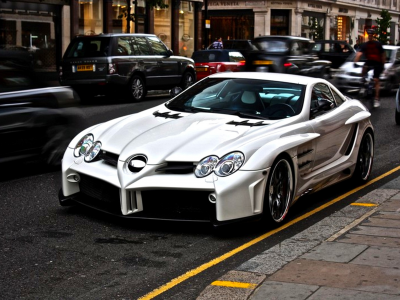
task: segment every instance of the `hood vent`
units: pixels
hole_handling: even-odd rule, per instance
[[[118,162],[118,157],[120,157],[116,154],[110,153],[105,151],[101,151],[98,156],[99,161],[100,160],[103,160],[104,162],[113,166],[117,166]]]
[[[179,115],[181,114],[179,113],[172,114],[171,112],[167,112],[161,113],[158,111],[157,111],[152,114],[155,115],[153,116],[160,117],[168,118],[177,119],[184,117]]]
[[[240,126],[238,125],[245,126],[249,126],[251,127],[256,126],[260,126],[269,125],[267,124],[266,124],[262,121],[254,123],[249,123],[249,121],[247,120],[239,122],[233,121],[231,121],[226,124],[231,125]]]

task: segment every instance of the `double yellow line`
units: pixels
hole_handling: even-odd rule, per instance
[[[218,264],[240,252],[277,233],[303,220],[328,207],[342,200],[368,186],[392,174],[400,169],[400,166],[399,166],[369,181],[365,184],[354,189],[334,199],[315,209],[284,224],[280,227],[264,234],[222,255],[194,269],[188,271],[182,275],[173,279],[167,283],[147,294],[139,298],[139,300],[143,300],[152,299],[190,278],[208,269],[213,266]]]

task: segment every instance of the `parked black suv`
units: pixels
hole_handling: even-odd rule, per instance
[[[349,56],[356,52],[353,47],[348,44],[347,41],[340,40],[316,40],[312,46],[311,52],[315,54],[321,59],[331,61],[331,68],[337,69],[346,61]]]
[[[60,72],[60,84],[71,86],[79,93],[82,101],[89,96],[97,94],[112,94],[124,88],[135,101],[143,100],[148,90],[164,90],[179,86],[184,89],[194,83],[196,76],[193,59],[179,56],[174,56],[172,51],[167,48],[157,36],[150,34],[101,34],[93,36],[78,36],[72,40],[66,51],[62,60]]]
[[[246,57],[245,71],[273,72],[305,75],[315,77],[330,77],[330,62],[321,60],[314,54],[310,52],[312,41],[306,38],[290,36],[260,36],[253,39],[253,45],[259,50],[250,51]]]

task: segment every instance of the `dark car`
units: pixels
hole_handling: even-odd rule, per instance
[[[126,91],[134,101],[144,100],[148,90],[163,90],[178,86],[184,89],[194,83],[196,77],[193,59],[180,56],[174,56],[172,51],[168,49],[156,35],[150,34],[102,34],[93,36],[78,36],[73,39],[67,49],[62,59],[60,75],[60,84],[71,86],[80,94],[82,101],[94,94],[107,94],[122,90]]]
[[[312,46],[311,51],[315,54],[321,59],[331,61],[331,68],[337,69],[346,61],[348,57],[352,55],[355,51],[350,44],[347,43],[347,41],[329,40],[316,40]]]
[[[8,50],[4,51],[0,50],[0,138],[2,146],[0,150],[0,164],[7,163],[34,161],[40,160],[53,165],[59,165],[64,151],[70,138],[80,131],[81,126],[85,126],[84,118],[80,115],[75,106],[79,103],[79,98],[71,87],[51,87],[40,80],[41,76],[34,72],[30,63],[30,59],[24,55],[20,55],[16,52],[10,54]]]
[[[295,74],[305,75],[313,77],[321,77],[330,76],[330,61],[321,60],[310,51],[311,47],[312,41],[306,38],[290,36],[260,36],[253,39],[253,45],[258,49],[248,53],[246,58],[245,71],[271,72]]]
[[[204,78],[212,74],[220,72],[236,72],[241,71],[241,69],[245,64],[245,57],[241,53],[236,50],[218,49],[214,49],[210,50],[204,50],[196,51],[192,54],[192,58],[195,62],[196,73],[197,75],[197,80]]]

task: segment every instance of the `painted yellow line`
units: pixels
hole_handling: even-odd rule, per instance
[[[238,282],[226,281],[215,281],[211,283],[211,285],[218,286],[227,287],[238,288],[253,289],[257,287],[257,284],[247,283]]]
[[[354,189],[342,195],[307,213],[282,225],[282,226],[264,234],[232,250],[194,269],[188,271],[182,275],[173,279],[169,282],[141,297],[137,300],[146,300],[151,299],[174,287],[184,281],[190,278],[195,276],[211,267],[220,263],[225,260],[263,240],[293,225],[330,206],[361,190],[362,189],[386,177],[399,170],[400,170],[400,166],[399,166],[369,181],[365,184]]]
[[[371,203],[352,203],[350,205],[354,206],[358,206],[373,207],[378,206],[377,204]]]

